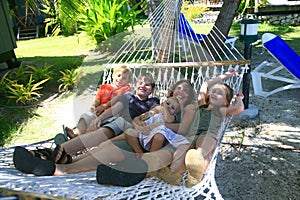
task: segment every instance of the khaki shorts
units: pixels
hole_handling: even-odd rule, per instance
[[[97,118],[96,114],[95,114],[91,112],[89,112],[82,114],[80,117],[80,119],[84,119],[87,125],[89,125],[92,121],[93,120]]]
[[[112,121],[108,123],[106,123],[102,126],[105,127],[107,127],[113,130],[115,134],[115,136],[119,135],[129,128],[133,127],[131,123],[127,121],[122,117],[118,117],[116,118]]]

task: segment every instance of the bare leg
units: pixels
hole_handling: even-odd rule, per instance
[[[198,138],[196,145],[196,149],[193,149],[189,150],[186,156],[185,163],[189,173],[188,176],[187,183],[187,187],[191,187],[197,184],[201,181],[202,177],[206,170],[209,164],[210,160],[210,156],[215,148],[216,146],[216,142],[215,138],[208,136],[202,136]]]
[[[148,176],[153,176],[157,177],[166,182],[173,185],[178,185],[181,181],[182,177],[180,173],[175,172],[168,167],[171,163],[173,158],[172,153],[166,150],[158,150],[158,151],[147,153],[144,154],[142,158],[143,159],[147,162],[148,166]]]
[[[55,163],[61,156],[64,149],[67,154],[75,153],[79,151],[83,150],[87,148],[95,147],[99,145],[103,142],[108,140],[114,136],[114,132],[109,128],[103,127],[95,131],[87,133],[88,134],[81,135],[70,140],[62,144],[60,149],[54,161]]]
[[[142,159],[146,161],[148,165],[148,173],[149,171],[151,176],[151,172],[154,172],[158,170],[171,164],[172,160],[172,153],[169,152],[169,151],[161,149],[161,150],[156,151],[154,152],[144,153]]]
[[[159,133],[157,133],[153,136],[151,144],[150,152],[156,151],[162,148],[165,143],[166,143],[166,139],[164,135]]]
[[[172,170],[178,173],[182,174],[184,173],[186,168],[185,165],[185,156],[190,147],[190,145],[181,145],[176,149],[175,153],[174,151],[173,160],[171,166],[170,165],[171,170]]]
[[[175,185],[179,185],[182,179],[182,174],[184,173],[185,169],[185,157],[187,150],[191,147],[188,145],[180,145],[176,150],[173,155],[173,160],[170,166],[171,167],[166,167],[159,170],[157,177],[170,184]]]
[[[85,134],[88,127],[88,125],[84,119],[82,118],[81,118],[78,123],[75,130],[74,129],[74,134],[78,135],[82,135]]]
[[[204,137],[199,137],[196,144],[196,149],[200,150],[201,151],[203,156],[205,160],[205,170],[206,170],[210,162],[210,157],[215,149],[216,147],[216,139],[212,137],[208,136],[202,136]]]
[[[144,152],[142,147],[141,146],[139,142],[139,132],[132,128],[127,129],[124,133],[125,137],[125,138],[128,144],[133,148],[136,153],[142,153]]]
[[[98,165],[103,164],[107,164],[111,162],[116,162],[124,160],[124,156],[122,152],[119,148],[109,141],[108,141],[104,143],[103,143],[97,148],[90,151],[86,153],[87,154],[81,157],[83,158],[73,163],[65,165],[63,164],[56,164],[56,169],[54,175],[56,176],[66,174],[72,174],[89,171],[96,170]]]

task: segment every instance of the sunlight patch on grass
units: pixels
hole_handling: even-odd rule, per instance
[[[15,51],[17,58],[31,57],[42,56],[70,56],[86,54],[87,51],[96,47],[95,43],[91,42],[87,36],[82,34],[73,36],[66,37],[62,36],[42,38],[33,39],[31,40],[17,41],[17,47]]]
[[[49,102],[43,106],[38,108],[35,112],[36,115],[28,120],[23,126],[23,127],[18,135],[14,135],[14,138],[8,143],[4,145],[6,146],[28,144],[49,139],[55,137],[56,134],[63,132],[62,125],[67,125],[72,127],[74,123],[73,114],[73,104],[72,106],[73,95],[68,97],[59,97]]]

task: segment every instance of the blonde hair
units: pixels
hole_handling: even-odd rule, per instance
[[[226,95],[226,99],[228,102],[229,103],[225,106],[228,107],[233,97],[234,90],[233,92],[233,90],[228,84],[224,83],[218,83],[214,85],[210,88],[212,88],[217,85],[223,86],[222,87],[225,91]],[[211,95],[207,95],[206,98],[206,102],[208,102],[204,105],[200,106],[201,107],[206,108],[208,107],[210,103],[209,100],[209,96]]]
[[[123,74],[128,75],[130,81],[132,78],[132,72],[130,68],[131,67],[125,66],[127,65],[122,65],[122,66],[114,68],[113,73],[113,75],[118,72],[121,72]]]

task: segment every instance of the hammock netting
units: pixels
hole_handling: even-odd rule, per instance
[[[156,91],[154,95],[159,97],[162,100],[166,97],[167,89],[177,81],[181,79],[186,79],[190,80],[197,94],[202,83],[231,69],[235,69],[240,74],[225,81],[234,89],[235,93],[239,92],[244,73],[245,73],[250,62],[245,60],[238,50],[225,43],[226,37],[215,27],[212,29],[214,37],[201,36],[196,30],[196,26],[192,28],[181,15],[181,1],[165,0],[149,15],[148,19],[141,28],[125,34],[123,38],[114,37],[120,40],[124,41],[118,49],[104,66],[102,83],[111,83],[112,79],[111,75],[115,66],[126,65],[130,66],[133,72],[132,86],[141,72],[151,72],[156,82]],[[184,173],[181,185],[177,186],[170,185],[156,178],[147,178],[138,184],[130,187],[124,187],[104,186],[96,183],[95,171],[77,174],[73,174],[56,177],[37,177],[21,173],[15,169],[12,163],[12,154],[15,147],[5,148],[1,149],[0,174],[0,187],[9,189],[27,191],[59,197],[82,199],[176,199],[222,199],[215,180],[215,168],[221,142],[224,134],[230,122],[231,118],[227,118],[221,126],[217,147],[211,159],[209,167],[200,183],[192,188],[185,188],[185,182],[187,173]],[[51,147],[54,139],[24,146],[29,149],[34,149],[37,147]],[[86,58],[83,65],[90,65],[97,62],[98,51],[96,51]],[[211,48],[212,44],[217,45]]]

